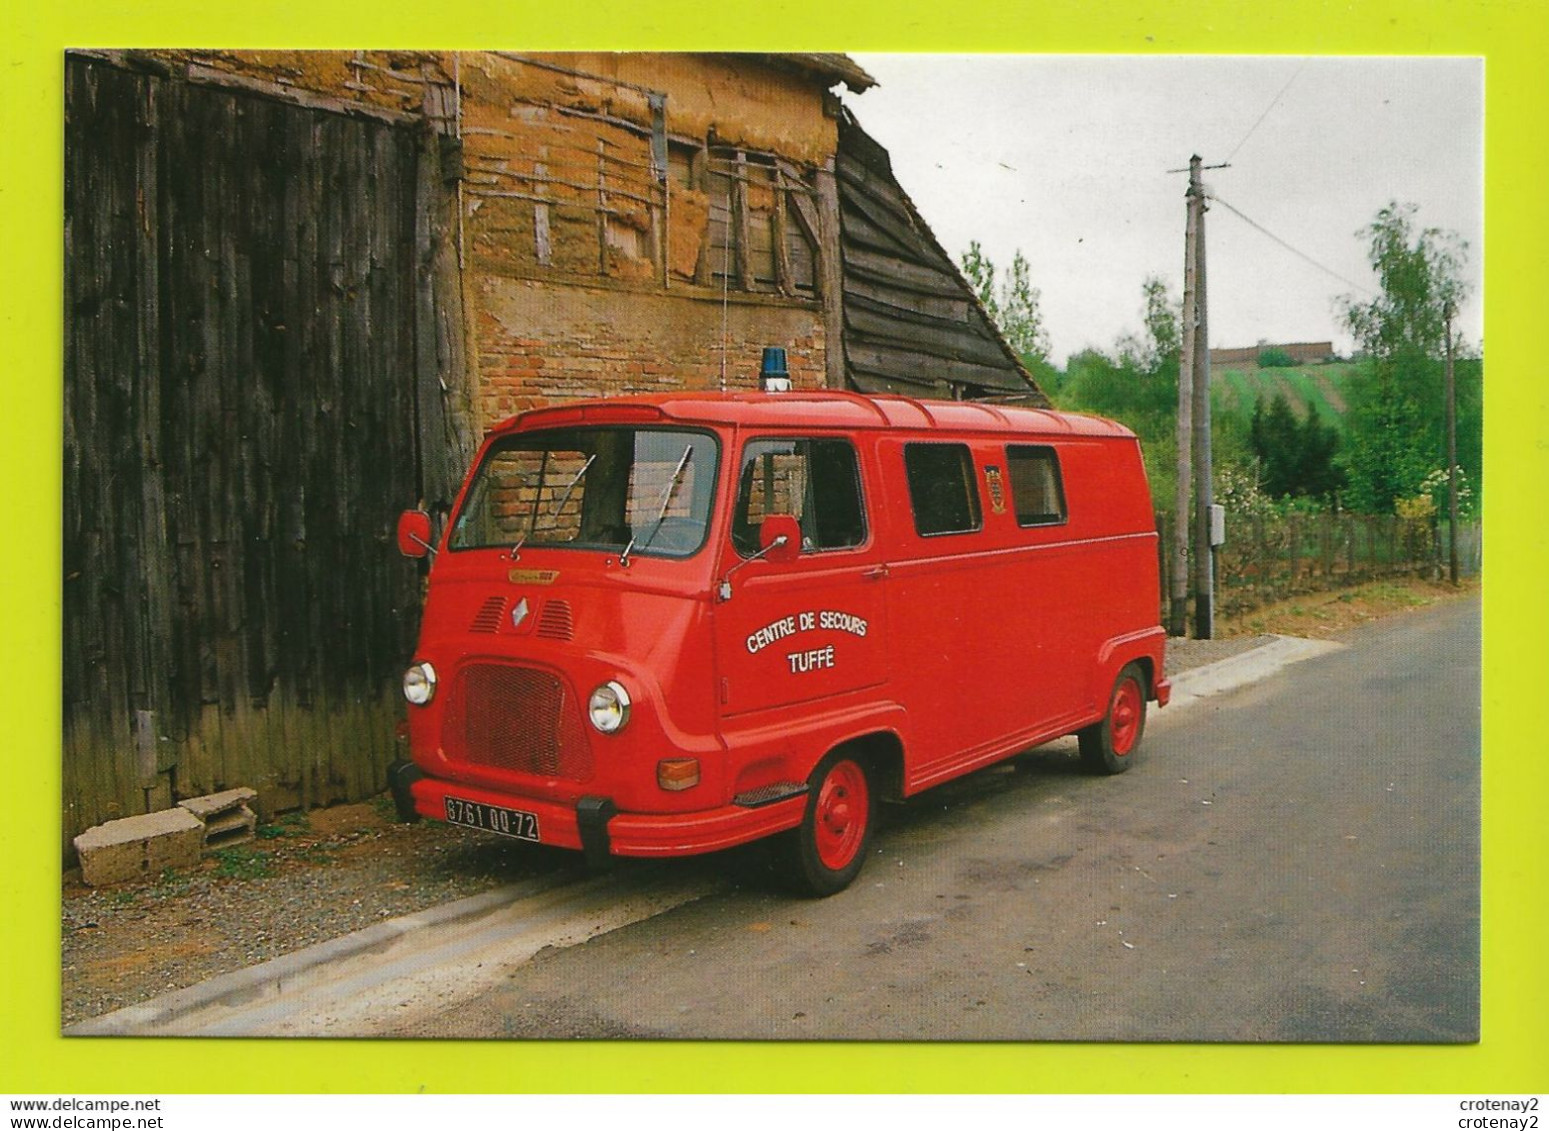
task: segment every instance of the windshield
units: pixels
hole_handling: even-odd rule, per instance
[[[711,434],[682,430],[596,427],[542,431],[505,437],[492,446],[478,470],[453,528],[448,547],[453,551],[495,547],[557,547],[625,551],[634,556],[686,557],[698,550],[705,540],[714,494],[718,448]]]

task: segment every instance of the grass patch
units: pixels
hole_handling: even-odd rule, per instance
[[[255,831],[257,838],[265,840],[306,836],[310,831],[310,824],[305,813],[298,810],[283,814],[273,822],[258,826]]]
[[[1407,578],[1369,581],[1344,589],[1298,595],[1277,603],[1222,618],[1218,635],[1227,636],[1266,633],[1323,638],[1366,621],[1479,592],[1479,579],[1472,578],[1456,589],[1444,582]]]
[[[216,862],[215,872],[217,877],[250,880],[265,878],[273,874],[273,863],[270,853],[244,845],[240,845],[216,851],[213,855]]]
[[[1412,586],[1390,582],[1374,582],[1359,588],[1358,592],[1341,594],[1341,600],[1352,600],[1359,596],[1371,601],[1393,606],[1416,607],[1432,603],[1437,598],[1428,585],[1425,590],[1419,590]]]

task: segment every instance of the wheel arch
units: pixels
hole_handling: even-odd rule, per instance
[[[1158,701],[1158,684],[1162,671],[1161,659],[1165,642],[1165,630],[1157,628],[1108,640],[1099,650],[1093,676],[1092,701],[1106,711],[1107,697],[1120,672],[1131,663],[1137,664],[1142,668],[1145,678],[1144,690],[1147,701]]]
[[[904,743],[897,733],[889,730],[879,730],[849,737],[835,744],[828,754],[840,751],[856,755],[866,768],[879,798],[891,802],[902,801],[904,794]]]

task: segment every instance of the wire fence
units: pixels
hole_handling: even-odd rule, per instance
[[[1400,576],[1442,577],[1449,571],[1450,548],[1448,523],[1434,519],[1346,514],[1237,515],[1227,514],[1226,543],[1218,548],[1216,558],[1217,615],[1232,616],[1300,594],[1336,589],[1375,579]],[[1460,576],[1477,576],[1482,568],[1482,540],[1479,522],[1459,523],[1457,540]],[[1160,566],[1164,605],[1171,590],[1171,515],[1157,515],[1161,543]]]

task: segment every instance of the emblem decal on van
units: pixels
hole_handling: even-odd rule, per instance
[[[983,468],[989,492],[992,509],[995,514],[1004,514],[1006,509],[1002,474],[1000,468],[994,465],[988,465]]]
[[[508,580],[515,584],[549,585],[554,583],[560,572],[556,570],[541,570],[513,569],[508,572]]]

